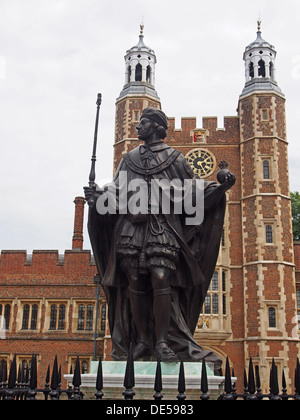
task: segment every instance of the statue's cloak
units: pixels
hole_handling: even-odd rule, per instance
[[[223,226],[225,207],[225,194],[220,192],[217,182],[204,182],[204,221],[199,225],[185,226],[185,218],[192,215],[165,214],[166,220],[170,229],[174,234],[181,248],[176,270],[173,274],[171,280],[172,298],[172,308],[168,343],[174,352],[185,360],[199,360],[208,355],[194,340],[193,335],[215,267],[218,255]],[[116,250],[117,240],[120,236],[126,215],[118,214],[98,214],[96,206],[89,209],[88,229],[95,260],[108,303],[108,318],[112,342],[112,356],[118,360],[126,359],[130,342],[134,341],[133,328],[128,292],[128,282],[123,272],[120,268]],[[121,188],[119,181],[121,171],[126,171],[128,185],[132,179],[164,179],[171,181],[175,179],[184,180],[196,180],[195,175],[184,157],[179,151],[163,143],[155,150],[158,154],[161,163],[151,168],[146,171],[141,161],[140,146],[125,155],[120,164],[113,181],[117,189]],[[149,332],[150,342],[154,343],[154,329],[152,311],[152,296],[149,292]]]

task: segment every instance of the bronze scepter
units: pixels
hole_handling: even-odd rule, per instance
[[[102,97],[101,93],[98,93],[97,98],[97,103],[96,101],[97,108],[95,126],[94,138],[93,151],[91,161],[91,168],[89,176],[89,187],[93,189],[95,191],[96,187],[95,180],[95,164],[96,160],[97,140],[98,131],[99,113],[100,107],[102,99]],[[94,199],[92,195],[88,202],[88,206],[93,207],[94,205]]]

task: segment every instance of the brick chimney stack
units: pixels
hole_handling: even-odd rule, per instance
[[[84,211],[85,199],[82,197],[76,197],[74,201],[75,205],[75,206],[74,229],[72,241],[72,249],[77,249],[82,250],[83,248],[83,242],[84,240],[83,235],[83,231]]]

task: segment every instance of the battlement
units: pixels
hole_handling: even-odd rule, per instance
[[[218,128],[218,118],[215,116],[202,117],[202,127],[198,126],[196,117],[181,117],[181,128],[176,128],[174,116],[169,118],[169,125],[167,137],[167,142],[171,144],[179,143],[184,144],[198,143],[195,139],[194,132],[201,132],[202,136],[199,143],[203,143],[214,144],[218,143],[225,144],[239,143],[240,139],[239,128],[239,116],[224,116],[224,128]]]
[[[28,254],[26,250],[2,250],[0,257],[0,271],[2,275],[9,274],[55,274],[70,273],[75,271],[79,274],[91,270],[95,271],[95,262],[90,250],[82,250],[74,249],[72,250],[65,250],[64,254],[59,254],[59,250],[33,250],[32,254]]]

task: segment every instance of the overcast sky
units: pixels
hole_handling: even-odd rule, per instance
[[[124,84],[124,55],[127,49],[138,43],[139,23],[144,22],[144,43],[154,49],[157,55],[156,76],[156,89],[161,99],[163,109],[168,116],[176,117],[176,126],[180,128],[180,117],[197,116],[197,126],[202,127],[202,116],[219,116],[219,126],[223,127],[223,116],[235,115],[239,97],[245,83],[243,53],[246,46],[256,39],[257,17],[262,16],[262,37],[275,46],[277,53],[277,81],[287,99],[287,125],[289,145],[290,185],[292,191],[300,191],[299,105],[300,89],[300,0],[216,0],[212,1],[194,0],[0,0],[0,194],[1,198],[0,217],[0,249],[23,249],[31,253],[33,249],[57,249],[61,252],[71,248],[75,196],[83,195],[82,186],[87,185],[92,151],[97,92],[101,92],[103,96],[99,126],[97,180],[112,178],[115,102]],[[90,247],[85,230],[85,249]]]

